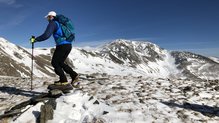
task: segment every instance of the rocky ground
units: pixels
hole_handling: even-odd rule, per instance
[[[119,76],[97,75],[83,75],[80,79],[81,86],[83,87],[82,92],[95,97],[102,102],[115,109],[115,114],[109,114],[111,119],[106,119],[109,121],[104,121],[109,122],[122,121],[132,123],[130,122],[167,123],[178,123],[182,122],[191,123],[195,123],[202,122],[206,123],[219,122],[219,83],[217,80],[213,81],[201,80],[177,79],[148,78],[141,76],[137,77],[129,76]],[[0,77],[0,113],[2,114],[5,109],[15,105],[32,97],[41,93],[42,92],[47,92],[46,88],[48,84],[55,80],[55,78],[50,79],[46,78],[34,78],[34,91],[30,92],[30,85],[29,87],[30,80],[25,78]]]

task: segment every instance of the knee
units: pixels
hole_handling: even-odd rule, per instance
[[[57,68],[59,65],[56,61],[52,60],[51,63],[54,68]]]
[[[60,65],[61,67],[65,67],[67,65],[63,62],[61,62]]]

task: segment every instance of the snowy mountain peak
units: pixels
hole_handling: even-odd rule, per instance
[[[154,62],[158,60],[163,60],[167,52],[167,51],[162,49],[158,46],[152,43],[148,42],[142,42],[126,40],[119,39],[107,45],[104,47],[103,47],[101,52],[106,56],[111,59],[118,63],[123,64],[130,64],[131,66],[142,63],[146,63],[149,61]]]
[[[145,43],[145,44],[149,43],[150,44],[154,44],[148,41],[141,41],[133,40],[121,39],[117,39],[111,42],[112,43],[125,43],[135,45],[141,43]]]
[[[116,40],[109,44],[104,47],[103,50],[108,51],[110,50],[116,52],[116,51],[119,52],[123,52],[124,50],[127,51],[127,50],[139,53],[140,54],[148,56],[155,55],[151,52],[153,51],[157,53],[165,53],[163,52],[164,50],[155,44],[151,43],[151,42],[135,41],[121,39],[117,39],[119,40]]]
[[[111,45],[111,47],[115,46],[113,47],[119,46],[117,47],[122,46],[132,47],[136,49],[140,48],[141,49],[143,48],[144,49],[149,46],[155,49],[156,48],[160,49],[159,46],[158,46],[155,44],[150,42],[142,41],[138,41],[128,40],[122,39],[118,39],[114,41],[113,41],[105,46],[108,47],[106,46],[110,47]]]

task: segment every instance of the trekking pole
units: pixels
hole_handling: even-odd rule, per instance
[[[34,43],[35,42],[31,41],[32,47],[32,54],[31,58],[32,56],[31,61],[31,92],[33,88],[32,84],[33,80],[33,67],[34,53]],[[32,38],[34,38],[33,35]]]

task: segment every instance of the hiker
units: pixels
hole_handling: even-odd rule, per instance
[[[61,29],[61,25],[58,21],[56,12],[52,11],[50,11],[45,17],[48,21],[49,23],[44,33],[38,37],[32,36],[31,40],[33,44],[34,43],[44,41],[51,37],[52,34],[53,36],[56,44],[56,48],[52,57],[52,59],[51,63],[54,68],[55,73],[59,76],[59,80],[54,82],[55,85],[64,85],[68,84],[68,81],[66,76],[64,72],[65,72],[70,75],[71,79],[72,79],[71,84],[73,84],[77,81],[78,77],[78,74],[69,66],[65,63],[65,61],[69,54],[72,48],[72,41],[66,40],[68,39],[64,36],[64,32],[62,28]]]

